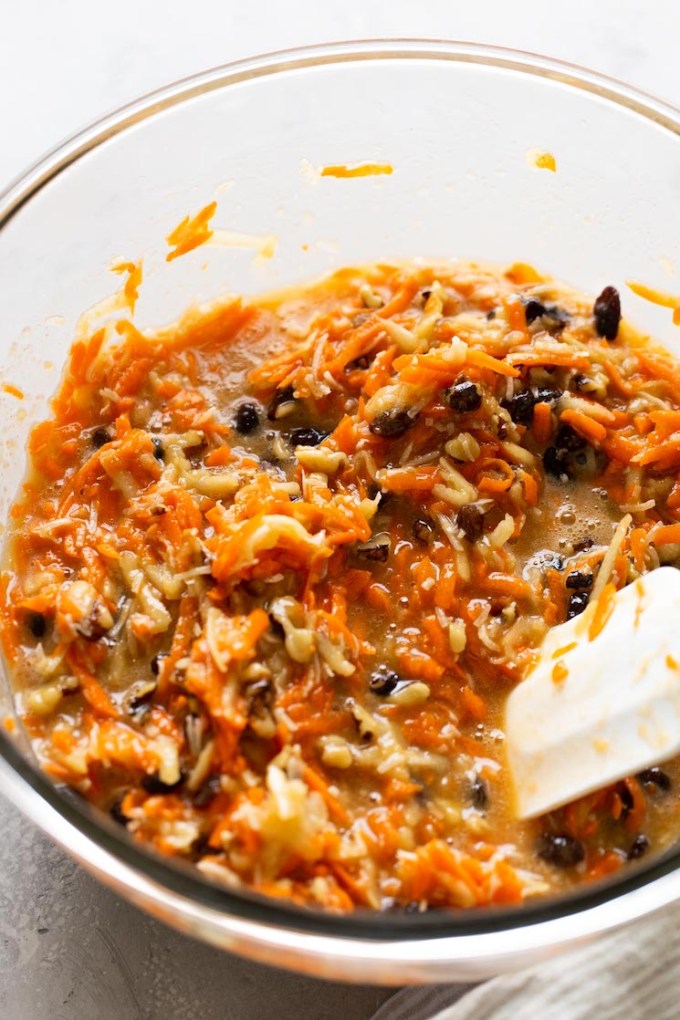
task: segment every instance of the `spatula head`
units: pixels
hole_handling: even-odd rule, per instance
[[[667,566],[649,573],[612,596],[609,607],[592,603],[582,615],[553,629],[544,641],[536,667],[507,699],[505,722],[507,759],[515,793],[516,815],[522,819],[537,816],[680,753],[680,571]]]

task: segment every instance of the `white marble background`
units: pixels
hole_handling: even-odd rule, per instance
[[[86,123],[149,90],[202,69],[260,52],[339,39],[378,37],[452,38],[515,47],[580,63],[625,80],[680,105],[680,5],[674,0],[509,0],[327,0],[71,0],[0,0],[0,188],[37,157]],[[245,962],[196,944],[160,926],[100,887],[0,800],[0,1012],[2,1020],[161,1020],[266,1020],[367,1020],[389,994],[388,990],[324,984]]]

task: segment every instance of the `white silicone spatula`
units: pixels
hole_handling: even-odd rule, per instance
[[[609,616],[601,629],[592,625],[598,606],[593,601],[582,615],[551,630],[545,640],[536,666],[507,698],[505,724],[507,758],[515,793],[516,816],[523,818],[536,816],[680,753],[680,570],[664,566],[644,576],[614,595]]]

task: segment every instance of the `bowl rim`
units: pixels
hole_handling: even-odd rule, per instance
[[[217,931],[243,940],[243,925],[249,926],[249,955],[257,955],[254,946],[271,942],[271,933],[283,929],[304,941],[310,954],[346,958],[351,945],[373,964],[386,957],[379,947],[388,947],[390,964],[406,964],[394,958],[395,945],[426,967],[427,960],[451,963],[451,957],[514,956],[522,945],[535,949],[578,939],[639,917],[680,896],[680,849],[568,894],[514,907],[405,915],[377,913],[334,915],[308,910],[242,890],[234,891],[210,883],[197,872],[139,847],[120,829],[97,817],[89,806],[64,794],[18,751],[10,736],[0,729],[0,786],[23,812],[100,878],[157,913],[189,917],[198,913],[207,929],[203,937],[218,942]],[[409,60],[445,61],[496,68],[559,82],[628,109],[680,136],[680,110],[669,103],[615,79],[577,65],[518,50],[465,42],[421,39],[339,41],[250,57],[186,77],[150,92],[95,121],[51,150],[0,192],[0,232],[26,203],[72,164],[106,141],[174,106],[222,88],[278,74],[345,63]],[[513,929],[513,946],[501,945],[498,938]]]

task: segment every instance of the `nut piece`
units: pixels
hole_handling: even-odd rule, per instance
[[[389,697],[390,702],[403,706],[413,706],[424,703],[430,697],[430,689],[428,685],[421,681],[415,681],[398,687]]]

